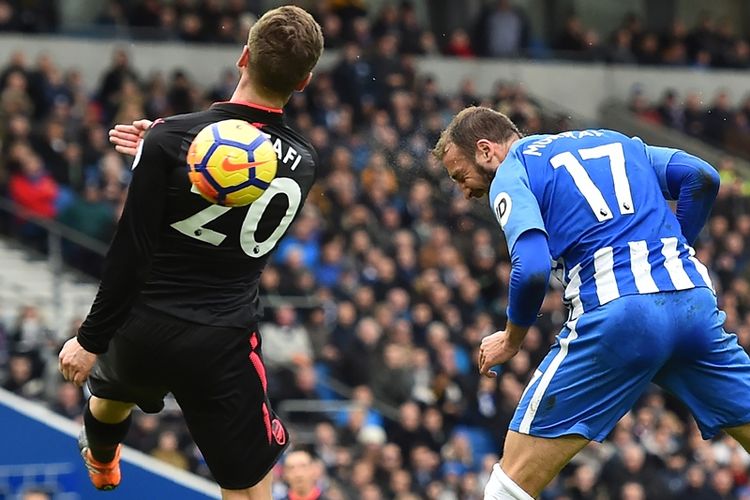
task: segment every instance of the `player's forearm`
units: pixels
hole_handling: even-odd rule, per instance
[[[520,328],[527,328],[535,322],[547,289],[551,268],[547,238],[545,234],[537,230],[532,230],[524,233],[518,238],[511,252],[512,268],[510,277],[509,298],[507,312],[509,323]]]
[[[672,195],[677,201],[676,216],[680,224],[683,235],[690,244],[694,242],[706,222],[718,192],[720,181],[718,172],[709,164],[699,158],[681,151],[674,154],[670,160],[666,170],[667,184]]]
[[[530,326],[524,326],[515,324],[512,320],[507,321],[505,331],[507,335],[508,341],[511,345],[518,347],[521,346]]]

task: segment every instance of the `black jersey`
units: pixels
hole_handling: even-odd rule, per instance
[[[156,120],[141,142],[133,164],[133,177],[121,219],[105,260],[102,279],[93,306],[78,332],[79,343],[88,351],[98,353],[106,351],[109,340],[134,308],[145,308],[199,324],[232,327],[250,327],[256,319],[259,278],[268,258],[299,212],[316,176],[317,156],[313,148],[305,139],[285,125],[281,111],[244,103],[217,103],[206,111]],[[192,140],[205,125],[228,119],[241,119],[253,124],[269,136],[278,157],[277,175],[263,195],[249,206],[230,208],[212,204],[193,191],[187,173],[186,153]]]

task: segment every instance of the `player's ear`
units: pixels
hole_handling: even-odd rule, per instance
[[[477,154],[481,159],[486,160],[490,160],[492,152],[492,147],[490,141],[486,139],[480,139],[476,142]]]
[[[247,67],[249,63],[250,56],[248,48],[246,44],[243,48],[242,52],[237,61],[236,66],[241,69],[243,69]]]
[[[311,71],[306,77],[305,79],[298,83],[296,87],[295,86],[295,91],[301,92],[302,91],[307,87],[310,82],[312,78],[313,74]]]

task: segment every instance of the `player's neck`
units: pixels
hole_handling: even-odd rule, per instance
[[[251,85],[240,82],[230,99],[230,102],[248,102],[268,108],[281,109],[286,105],[287,100],[280,98],[273,98],[260,93]]]
[[[491,159],[483,165],[483,172],[491,182],[500,166],[506,158],[513,144],[520,138],[515,137],[503,143],[495,143]]]
[[[515,136],[502,144],[500,155],[500,162],[497,167],[506,159],[514,143],[518,141],[520,137]]]

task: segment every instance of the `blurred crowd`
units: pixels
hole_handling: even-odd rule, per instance
[[[604,33],[595,26],[586,26],[573,10],[561,21],[559,29],[546,37],[539,37],[542,26],[532,26],[526,11],[511,0],[488,0],[475,19],[446,33],[432,31],[418,15],[412,2],[408,0],[384,2],[377,12],[364,0],[298,0],[294,2],[310,10],[323,26],[327,48],[339,48],[351,42],[367,49],[385,35],[395,36],[398,50],[401,54],[442,55],[461,57],[504,57],[558,58],[626,64],[661,65],[748,69],[750,65],[750,44],[747,37],[736,34],[732,18],[715,19],[707,10],[692,27],[677,18],[666,30],[647,29],[645,20],[636,14],[625,15],[620,26],[611,33]],[[247,29],[262,11],[262,0],[107,0],[91,24],[60,26],[57,2],[50,0],[0,0],[0,31],[16,31],[38,33],[62,31],[66,33],[155,40],[177,40],[189,42],[241,44],[245,42]]]
[[[626,15],[620,26],[611,34],[602,34],[593,27],[584,26],[579,17],[573,14],[564,21],[562,32],[549,47],[558,52],[559,57],[581,60],[598,61],[621,64],[688,66],[696,68],[722,68],[745,69],[750,68],[750,44],[747,37],[737,35],[730,18],[716,19],[706,10],[694,26],[688,27],[682,19],[676,18],[666,30],[658,31],[647,29],[644,20],[640,16],[633,14]]]
[[[666,126],[702,140],[716,147],[728,150],[735,154],[750,158],[750,95],[746,96],[738,105],[732,106],[729,95],[726,91],[720,91],[709,101],[695,91],[682,96],[674,90],[667,90],[658,102],[651,102],[644,94],[642,88],[635,88],[632,93],[629,105],[630,110],[645,121]]]
[[[261,326],[272,401],[293,428],[295,447],[277,468],[276,498],[439,499],[478,499],[522,390],[565,320],[560,290],[553,284],[536,325],[530,329],[524,348],[494,380],[477,376],[476,355],[480,338],[504,326],[510,264],[500,231],[485,206],[467,201],[428,153],[446,122],[467,104],[484,104],[507,113],[525,133],[552,132],[571,126],[563,119],[547,114],[515,84],[499,81],[490,95],[478,95],[470,79],[453,95],[440,94],[431,76],[416,73],[410,59],[399,56],[398,37],[384,35],[370,53],[348,43],[331,71],[318,74],[305,94],[295,94],[286,109],[287,121],[311,140],[319,154],[322,171],[306,205],[261,278],[262,295],[279,306],[267,309]],[[109,148],[105,133],[112,123],[198,110],[229,97],[237,75],[229,71],[211,88],[199,88],[183,73],[141,75],[130,66],[127,53],[119,51],[99,82],[84,82],[76,69],[60,68],[47,56],[30,62],[22,53],[12,54],[0,70],[0,193],[42,218],[56,219],[102,241],[111,236],[129,179],[128,161]],[[544,493],[545,500],[750,499],[749,455],[722,436],[703,442],[685,408],[655,388],[623,419],[605,443],[588,446]],[[750,349],[750,284],[746,275],[750,229],[750,193],[728,157],[720,166],[723,182],[715,210],[698,244],[698,257],[709,266],[727,316],[727,329],[737,333],[743,346]],[[7,390],[43,402],[58,413],[78,420],[85,394],[57,376],[55,356],[63,340],[75,332],[75,324],[67,331],[51,331],[35,306],[0,313],[0,383]],[[158,416],[138,413],[126,442],[178,467],[209,474],[173,403]],[[34,245],[43,241],[33,225],[5,217],[0,229]],[[73,246],[65,252],[73,264],[96,273],[92,258]],[[327,400],[335,411],[288,403]]]

